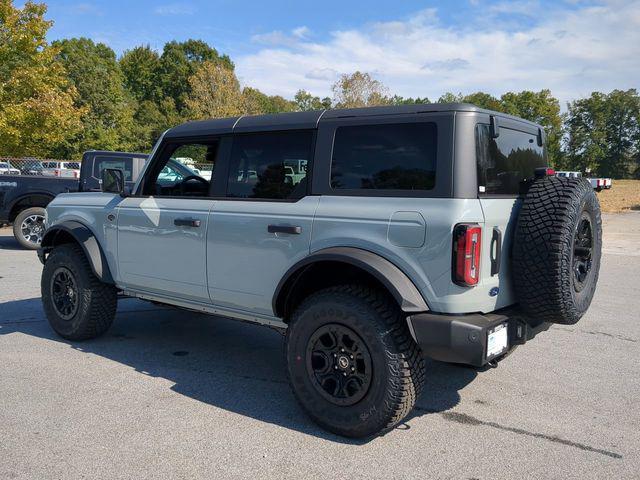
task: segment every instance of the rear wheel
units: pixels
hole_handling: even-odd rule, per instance
[[[518,218],[513,247],[514,284],[518,300],[530,317],[542,321],[565,324],[574,324],[585,314],[592,300],[598,280],[602,245],[602,229],[599,203],[591,185],[585,179],[569,179],[554,177],[548,177],[534,182],[526,196]]]
[[[410,335],[405,319],[397,306],[386,294],[361,286],[345,285],[322,290],[307,298],[296,310],[287,331],[285,349],[289,378],[295,395],[305,411],[322,427],[337,434],[349,437],[365,437],[391,429],[411,411],[424,383],[424,362],[418,347]]]
[[[81,340],[93,338],[102,334],[110,327],[115,315],[117,303],[117,291],[113,285],[103,283],[94,275],[82,249],[76,244],[65,244],[54,248],[48,257],[43,270],[41,282],[41,293],[44,310],[51,326],[62,337],[71,340]]]
[[[21,246],[28,249],[36,249],[40,246],[45,229],[44,221],[45,219],[45,209],[42,207],[33,207],[21,211],[16,217],[13,223],[13,228],[14,236]]]

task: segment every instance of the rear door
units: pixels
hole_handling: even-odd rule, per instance
[[[481,271],[482,283],[496,300],[496,309],[512,304],[515,300],[512,287],[510,265],[511,246],[522,196],[526,191],[529,183],[534,177],[535,169],[547,165],[545,150],[539,143],[537,129],[520,122],[501,119],[497,138],[492,137],[490,123],[478,123],[475,130],[476,144],[476,156],[478,172],[478,193],[485,220],[483,232]]]
[[[213,303],[225,308],[246,311],[259,315],[273,315],[272,297],[279,282],[289,268],[308,254],[314,215],[319,197],[308,196],[306,172],[313,152],[314,129],[234,134],[226,170],[227,184],[225,197],[217,200],[209,216],[209,228],[207,236],[207,256],[209,293]],[[295,176],[287,168],[295,164],[299,167]]]

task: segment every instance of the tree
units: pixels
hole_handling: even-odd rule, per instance
[[[120,67],[124,77],[125,86],[134,98],[139,101],[143,101],[147,100],[156,101],[162,97],[162,83],[160,80],[160,70],[161,64],[159,54],[148,46],[139,46],[125,52],[119,61]]]
[[[190,93],[185,100],[185,105],[188,116],[193,119],[215,118],[228,117],[243,114],[245,109],[244,100],[238,80],[233,70],[214,61],[207,61],[202,64],[188,81]]]
[[[53,23],[45,20],[46,6],[27,1],[22,9],[15,8],[10,0],[0,0],[0,147],[3,155],[18,156],[30,155],[47,157],[55,146],[80,129],[78,118],[84,111],[73,105],[77,92],[67,81],[63,66],[55,61],[56,50],[47,43],[46,34]]]
[[[160,60],[160,73],[163,95],[174,100],[177,110],[182,114],[186,106],[186,101],[191,89],[189,80],[204,63],[208,62],[222,66],[231,71],[235,68],[233,63],[227,55],[221,55],[204,41],[191,39],[184,42],[171,41],[165,44]]]
[[[321,99],[317,96],[314,96],[310,93],[302,89],[297,91],[295,95],[294,100],[296,107],[298,111],[307,111],[316,110],[331,109],[331,99],[328,97]]]
[[[387,105],[391,103],[388,93],[387,87],[379,81],[375,79],[368,73],[364,73],[357,71],[350,75],[346,74],[341,75],[338,81],[332,87],[334,98],[334,103],[337,108],[354,108],[381,105]]]
[[[560,105],[558,101],[547,88],[538,92],[528,91],[523,91],[518,93],[510,92],[503,94],[501,98],[502,111],[534,122],[543,126],[545,130],[547,138],[547,152],[550,163],[555,166],[561,165],[562,161],[561,141],[563,133],[563,121],[560,111]]]
[[[390,98],[390,104],[395,105],[402,105],[425,104],[429,104],[432,102],[426,97],[421,98],[419,97],[414,98],[410,97],[403,97],[398,95],[394,95],[394,96]]]
[[[76,88],[79,94],[76,101],[77,106],[86,110],[82,117],[83,131],[70,140],[60,153],[62,156],[77,155],[88,149],[126,150],[130,147],[127,138],[131,131],[135,106],[124,88],[124,78],[114,52],[111,48],[101,43],[96,43],[86,38],[71,38],[52,43],[58,50],[57,59],[65,67],[70,81]]]
[[[608,94],[593,92],[589,98],[576,100],[568,104],[566,145],[568,166],[580,170],[591,170],[601,175],[623,178],[629,176],[640,153],[640,97],[635,89],[625,91],[615,90]]]
[[[280,96],[270,96],[265,94],[257,89],[249,87],[245,87],[242,91],[242,94],[244,106],[244,113],[249,114],[270,114],[295,111],[297,104],[293,101],[287,100]]]

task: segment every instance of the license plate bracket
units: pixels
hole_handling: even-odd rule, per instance
[[[504,353],[508,350],[508,325],[506,322],[498,325],[487,331],[487,343],[486,358],[488,360]]]

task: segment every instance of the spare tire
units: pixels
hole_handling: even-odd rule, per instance
[[[564,324],[574,324],[582,317],[589,307],[595,291],[600,268],[602,237],[602,226],[599,202],[589,182],[581,178],[562,178],[550,176],[533,182],[525,198],[518,217],[513,243],[513,277],[516,296],[525,313],[533,320]]]

